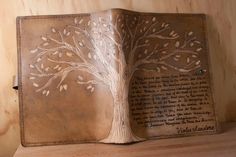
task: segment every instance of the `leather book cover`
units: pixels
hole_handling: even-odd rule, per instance
[[[112,143],[128,143],[152,139],[215,133],[218,128],[214,107],[213,90],[206,34],[206,16],[201,14],[176,14],[142,13],[117,9],[88,14],[66,15],[32,16],[17,17],[18,62],[20,113],[21,139],[24,146],[93,142]]]

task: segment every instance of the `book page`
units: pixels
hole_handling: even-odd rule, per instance
[[[20,99],[21,133],[22,144],[26,146],[91,142],[97,142],[102,140],[108,136],[110,131],[113,117],[113,94],[116,83],[114,78],[118,78],[119,73],[116,70],[117,63],[112,57],[116,53],[111,42],[104,41],[113,38],[112,35],[103,25],[111,23],[109,14],[102,12],[93,16],[89,14],[74,15],[22,17],[18,19],[19,78],[20,87],[19,92]],[[102,21],[97,17],[102,17]]]
[[[208,59],[208,52],[205,28],[205,17],[202,15],[173,15],[169,14],[163,15],[153,15],[138,15],[130,16],[130,21],[135,21],[135,25],[132,29],[139,31],[131,41],[138,41],[137,47],[133,55],[134,60],[131,67],[136,68],[130,84],[129,98],[130,108],[131,126],[133,133],[139,137],[146,139],[192,135],[208,133],[214,133],[217,129],[217,125],[214,112],[210,70]],[[144,19],[145,23],[138,24],[143,21]]]

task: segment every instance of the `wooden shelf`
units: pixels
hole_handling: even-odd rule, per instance
[[[151,140],[139,143],[127,145],[121,145],[99,144],[84,144],[62,145],[53,146],[31,147],[25,147],[19,146],[14,156],[15,157],[101,157],[138,157],[144,157],[142,156],[150,157],[154,156],[163,157],[169,156],[174,157],[178,156],[179,157],[212,157],[236,157],[236,123],[228,123],[222,125],[222,133],[213,135],[196,136],[180,138],[176,138],[155,140]]]

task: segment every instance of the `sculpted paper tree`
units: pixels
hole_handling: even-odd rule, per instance
[[[201,66],[199,58],[199,53],[202,49],[199,42],[192,31],[185,32],[184,40],[179,39],[180,35],[172,29],[168,23],[159,21],[156,17],[150,16],[140,16],[120,15],[112,16],[111,15],[104,17],[93,17],[89,18],[79,17],[74,18],[74,21],[62,28],[52,28],[50,33],[41,37],[43,42],[30,52],[36,57],[29,66],[32,68],[29,78],[36,89],[35,91],[41,93],[45,96],[50,96],[50,87],[55,81],[59,79],[57,86],[58,92],[66,91],[69,88],[66,80],[69,74],[75,71],[82,72],[76,79],[76,83],[82,86],[86,86],[87,91],[93,93],[96,89],[96,84],[104,84],[113,96],[114,110],[112,126],[109,135],[101,142],[116,143],[121,143],[142,140],[142,139],[134,135],[130,127],[129,116],[129,110],[128,95],[129,85],[133,75],[137,71],[143,71],[161,73],[167,71],[175,71],[184,73],[193,71]],[[177,64],[180,61],[185,64]]]

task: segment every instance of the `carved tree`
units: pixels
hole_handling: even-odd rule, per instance
[[[47,97],[50,93],[49,89],[53,82],[59,79],[57,87],[60,92],[68,90],[68,86],[65,81],[69,74],[74,71],[79,71],[81,72],[76,81],[79,85],[85,86],[89,92],[93,93],[97,84],[104,84],[109,90],[113,97],[114,110],[112,126],[109,135],[101,142],[114,143],[121,143],[142,140],[142,139],[134,135],[130,127],[129,114],[128,91],[130,82],[134,73],[139,70],[160,72],[164,71],[173,70],[181,72],[189,72],[200,67],[200,61],[198,58],[199,53],[202,49],[199,42],[194,35],[192,31],[185,33],[185,37],[183,41],[179,40],[179,36],[167,23],[158,21],[156,17],[148,17],[124,15],[116,15],[118,16],[98,17],[92,18],[88,20],[82,17],[76,17],[73,23],[64,27],[62,30],[51,27],[51,33],[41,37],[43,42],[30,52],[35,55],[35,59],[31,65],[32,71],[30,74],[30,79],[37,92],[40,92]],[[187,62],[179,67],[172,63],[179,62],[180,59],[185,59]],[[91,77],[86,77],[81,74],[86,73]],[[152,47],[152,42],[156,43]],[[147,65],[152,65],[151,68]]]

